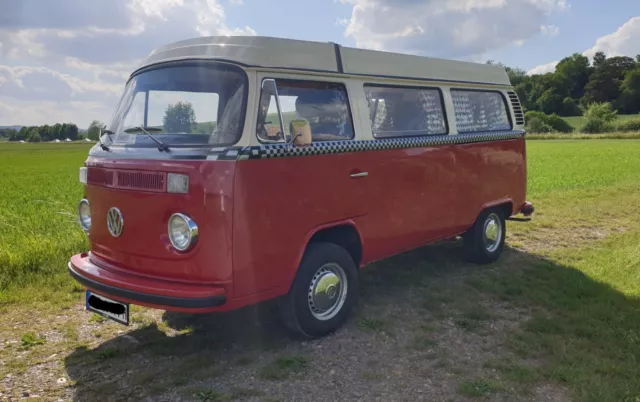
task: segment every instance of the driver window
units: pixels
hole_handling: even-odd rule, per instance
[[[342,140],[353,139],[354,133],[346,89],[343,84],[312,81],[284,80],[277,80],[276,84],[272,91],[263,84],[257,133],[259,140],[263,142],[282,142],[290,138],[289,127],[292,120],[306,120],[310,125],[312,142]],[[265,84],[270,80],[265,80]],[[278,97],[276,102],[276,92]],[[278,105],[280,109],[278,113]]]

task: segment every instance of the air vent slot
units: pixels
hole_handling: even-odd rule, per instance
[[[515,125],[524,125],[525,123],[524,112],[521,104],[519,100],[518,95],[514,92],[508,92],[508,93],[513,110],[515,118]]]
[[[123,171],[117,171],[117,187],[119,188],[134,189],[159,192],[165,192],[165,173],[149,172]]]
[[[89,167],[87,173],[87,184],[89,185],[112,188],[157,192],[166,192],[166,173],[162,172],[145,172],[125,170],[106,169]]]

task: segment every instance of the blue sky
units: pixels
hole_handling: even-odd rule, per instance
[[[640,1],[630,0],[582,0],[570,2],[568,9],[550,14],[544,24],[558,27],[559,33],[553,36],[541,34],[534,35],[521,46],[511,45],[488,53],[482,58],[500,61],[510,66],[516,66],[528,70],[536,66],[558,60],[575,52],[583,52],[592,47],[597,39],[615,31],[632,17],[640,15]],[[349,46],[357,46],[354,38],[344,36],[344,26],[337,23],[338,20],[348,20],[351,16],[352,8],[351,4],[328,0],[280,0],[276,4],[262,0],[244,0],[242,6],[234,6],[232,2],[227,1],[227,20],[230,26],[251,26],[261,35],[336,42]],[[294,17],[311,14],[312,18]],[[294,16],[288,19],[286,15]]]
[[[58,122],[74,122],[85,128],[94,119],[109,121],[128,75],[152,49],[172,41],[207,35],[260,35],[335,42],[350,46],[480,62],[491,59],[535,73],[553,72],[556,61],[577,51],[592,56],[597,50],[609,54],[634,56],[640,52],[640,0],[270,0],[55,0],[0,0],[0,125],[52,124]]]

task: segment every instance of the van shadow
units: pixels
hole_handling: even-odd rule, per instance
[[[407,252],[365,268],[361,276],[361,300],[347,326],[354,329],[349,336],[358,336],[356,324],[364,306],[394,303],[396,307],[419,310],[429,292],[440,292],[449,288],[478,291],[466,297],[475,302],[488,295],[513,306],[527,305],[542,309],[552,324],[550,329],[543,324],[531,329],[531,336],[544,338],[551,329],[553,336],[566,333],[568,337],[587,337],[591,340],[608,335],[608,349],[614,348],[617,357],[629,353],[631,359],[638,353],[631,338],[624,338],[640,325],[640,302],[629,298],[607,285],[594,281],[574,268],[557,264],[549,260],[513,249],[507,249],[499,262],[484,266],[479,266],[462,261],[460,242],[445,242]],[[265,364],[265,357],[280,353],[304,353],[317,341],[303,342],[290,335],[281,323],[277,311],[277,300],[228,313],[207,315],[189,315],[164,312],[162,322],[141,327],[107,341],[94,349],[79,348],[65,358],[65,367],[70,378],[75,381],[75,400],[138,400],[185,386],[199,379],[221,376],[228,372]],[[157,325],[168,327],[176,333],[170,336]]]

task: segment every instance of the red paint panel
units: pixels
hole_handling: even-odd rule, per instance
[[[315,227],[347,218],[366,214],[370,203],[366,199],[371,182],[366,178],[350,178],[351,174],[367,171],[365,166],[356,163],[365,153],[280,158],[237,162],[236,175],[233,245],[234,267],[234,293],[237,298],[280,286],[288,286],[294,274],[308,235]]]
[[[521,205],[525,198],[526,180],[523,139],[481,143],[374,151],[346,154],[310,156],[238,162],[236,179],[236,208],[234,216],[234,292],[238,297],[281,286],[288,288],[295,274],[305,240],[318,226],[351,218],[356,224],[363,239],[363,259],[365,263],[380,259],[426,243],[462,233],[471,226],[484,206],[511,200],[516,205]],[[368,177],[350,179],[350,173],[367,171]]]
[[[136,172],[146,175],[173,173],[187,174],[190,179],[189,194],[154,193],[146,191],[110,188],[88,185],[84,191],[91,205],[92,227],[89,236],[94,254],[121,270],[152,278],[169,279],[183,282],[226,283],[232,280],[231,241],[233,198],[233,179],[235,163],[229,162],[127,160],[109,160],[90,158],[87,162],[87,167],[130,172]],[[199,229],[199,240],[193,249],[185,253],[178,252],[171,246],[168,236],[168,219],[175,212],[185,213],[195,221]],[[124,218],[124,228],[121,236],[115,238],[109,232],[107,226],[107,211],[113,207],[119,208]]]

